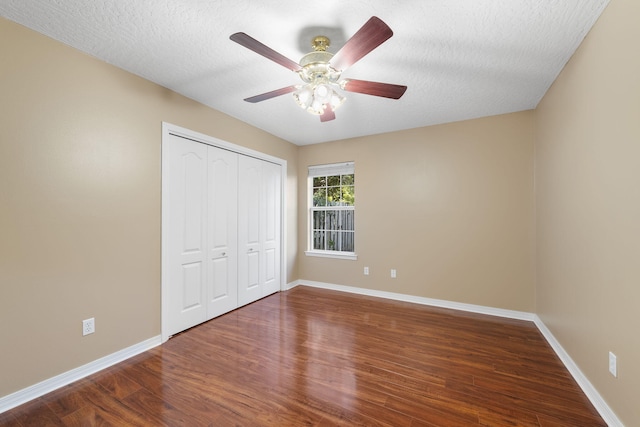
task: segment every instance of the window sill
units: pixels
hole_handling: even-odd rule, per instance
[[[353,253],[325,251],[305,251],[305,255],[308,256],[316,257],[331,258],[349,260],[357,260],[357,254]]]

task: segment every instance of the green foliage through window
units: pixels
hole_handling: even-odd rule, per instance
[[[338,175],[313,177],[313,206],[354,206],[355,200],[354,173],[347,175]]]
[[[355,178],[354,173],[348,174],[312,176],[311,237],[311,246],[312,250],[347,252],[355,252],[355,247],[354,243],[355,237],[354,221],[355,215]]]

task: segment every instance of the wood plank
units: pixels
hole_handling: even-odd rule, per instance
[[[380,426],[413,427],[494,425],[499,426],[547,427],[559,425],[607,426],[532,322],[514,320],[300,286],[290,291],[275,294],[217,318],[175,336],[161,346],[0,415],[0,424],[21,427],[33,425],[189,425],[314,426]]]

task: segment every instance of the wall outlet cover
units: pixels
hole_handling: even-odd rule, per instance
[[[609,352],[609,372],[615,377],[617,377],[617,358],[615,354],[611,352]]]
[[[83,336],[94,333],[95,331],[95,318],[91,318],[89,319],[83,320]]]

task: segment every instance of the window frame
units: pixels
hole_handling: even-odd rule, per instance
[[[315,177],[343,175],[354,175],[354,194],[355,192],[355,164],[352,160],[351,162],[311,166],[308,167],[307,188],[307,249],[304,255],[309,256],[353,260],[357,260],[356,248],[355,203],[355,199],[353,205],[343,206],[313,206],[313,199],[314,192],[313,181]],[[353,240],[354,244],[353,251],[342,251],[323,249],[313,249],[314,233],[314,212],[318,211],[339,211],[337,212],[351,211],[353,216]]]

